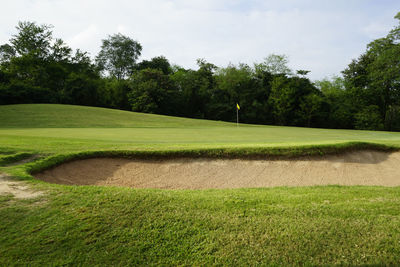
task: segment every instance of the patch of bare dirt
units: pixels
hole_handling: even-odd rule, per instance
[[[355,185],[400,186],[400,152],[392,153],[372,151],[361,151],[335,155],[285,160],[254,160],[232,159],[185,159],[163,160],[137,160],[106,158],[98,158],[82,160],[67,163],[35,175],[39,179],[52,183],[71,185],[89,185],[124,186],[138,188],[183,189],[232,188],[246,188],[288,186],[339,185]]]
[[[13,180],[9,177],[7,175],[3,174],[0,173],[0,195],[7,195],[11,194],[16,198],[20,199],[24,199],[35,198],[40,196],[44,193],[39,191],[34,191],[25,183],[21,181],[17,181]]]

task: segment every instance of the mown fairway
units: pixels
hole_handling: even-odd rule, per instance
[[[154,150],[175,149],[232,148],[283,147],[328,144],[332,144],[358,141],[400,146],[400,134],[391,132],[313,129],[308,128],[248,125],[241,125],[237,127],[235,123],[230,123],[180,118],[90,107],[59,105],[34,105],[22,105],[0,106],[0,125],[1,149],[6,150],[19,150],[50,153],[60,153],[93,150]]]
[[[47,184],[33,179],[26,171],[41,160],[23,164],[19,161],[33,154],[42,157],[60,154],[105,150],[154,151],[210,149],[214,148],[237,149],[249,152],[260,148],[313,146],[351,142],[368,142],[396,147],[400,147],[400,133],[244,125],[238,126],[228,123],[177,118],[86,107],[55,105],[15,105],[0,107],[0,171],[14,175],[18,180],[25,180],[34,190],[43,191],[44,195],[31,199],[18,199],[9,194],[0,196],[0,265],[41,265],[45,264],[88,265],[164,264],[197,265],[224,264],[236,265],[273,264],[287,265],[310,264],[318,265],[331,264],[395,264],[400,262],[400,188],[370,187],[343,187],[337,186],[290,188],[218,190],[161,190],[82,186],[66,186]]]

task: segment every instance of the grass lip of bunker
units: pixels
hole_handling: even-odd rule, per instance
[[[192,158],[166,159],[144,159],[110,158],[105,157],[84,159],[71,161],[35,174],[35,178],[52,183],[71,185],[87,185],[120,186],[139,188],[182,189],[237,188],[248,188],[286,186],[344,185],[393,186],[400,186],[400,176],[396,170],[400,163],[400,152],[390,152],[367,150],[360,151],[349,151],[340,154],[269,160],[254,159]]]

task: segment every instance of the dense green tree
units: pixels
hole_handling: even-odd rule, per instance
[[[220,91],[224,92],[228,99],[212,99],[215,101],[221,101],[222,105],[214,102],[220,110],[216,110],[212,112],[217,112],[217,114],[225,114],[224,120],[235,121],[236,119],[236,103],[239,103],[242,108],[240,113],[246,114],[245,110],[248,110],[247,104],[241,94],[250,84],[252,79],[251,75],[251,71],[248,66],[242,65],[237,67],[233,65],[229,65],[228,67],[218,69],[216,76],[216,80],[217,86],[215,91]],[[222,97],[222,94],[218,95]]]
[[[358,110],[358,101],[353,102],[354,96],[351,94],[354,93],[346,88],[344,79],[335,75],[332,79],[324,79],[320,81],[315,82],[316,87],[322,92],[323,97],[323,101],[321,104],[320,116],[322,116],[321,120],[319,123],[319,127],[332,128],[342,128],[347,129],[354,128],[354,115]]]
[[[371,110],[370,106],[377,107],[380,115],[380,119],[383,123],[386,130],[400,130],[400,128],[395,128],[398,123],[392,120],[398,115],[393,116],[400,105],[400,24],[399,23],[386,37],[375,40],[369,44],[365,53],[360,56],[357,60],[353,60],[351,64],[343,71],[344,76],[354,101],[357,100],[359,112],[366,110]],[[400,23],[400,12],[396,16]]]
[[[197,63],[199,67],[198,71],[192,70],[187,70],[183,68],[176,68],[175,72],[170,76],[178,93],[178,98],[181,103],[180,112],[188,117],[197,118],[212,118],[212,112],[209,112],[209,105],[212,91],[215,86],[215,80],[214,73],[216,69],[216,66],[202,59],[198,59]]]
[[[124,79],[128,77],[132,74],[136,64],[137,59],[141,54],[142,47],[140,43],[126,36],[119,33],[117,34],[111,35],[106,39],[102,40],[101,50],[100,51],[96,58],[96,61],[100,69],[107,72],[111,77],[114,77],[118,80]]]
[[[177,111],[177,107],[175,102],[176,98],[175,95],[176,91],[168,75],[164,75],[162,71],[154,69],[146,69],[135,72],[130,81],[130,86],[131,90],[128,96],[133,111],[161,114],[176,115]]]
[[[53,102],[64,103],[76,103],[90,105],[96,105],[97,90],[93,90],[93,84],[96,84],[100,77],[87,54],[78,50],[73,54],[72,49],[65,44],[61,39],[54,39],[52,35],[51,26],[45,25],[38,25],[32,22],[20,22],[17,27],[18,33],[13,36],[10,40],[10,44],[2,45],[0,51],[1,55],[0,68],[7,78],[7,83],[1,86],[1,95],[11,103]],[[71,85],[72,77],[80,77],[79,81],[79,89],[82,92],[71,94],[72,89],[67,87]],[[90,97],[83,98],[83,94],[88,94],[87,90],[90,90]],[[78,82],[74,82],[75,91],[78,90],[77,84]]]
[[[11,59],[16,56],[16,52],[14,48],[10,45],[8,44],[4,44],[0,46],[0,65],[4,65],[10,62]]]
[[[214,104],[219,108],[215,110],[216,114],[225,114],[223,118],[225,120],[236,121],[236,103],[240,103],[241,109],[241,120],[250,123],[261,123],[265,122],[265,104],[267,101],[268,97],[265,90],[262,86],[262,81],[255,76],[255,71],[246,64],[239,64],[238,66],[230,65],[228,67],[218,69],[216,76],[217,85],[213,93],[214,95],[212,104]]]
[[[320,110],[323,100],[322,96],[315,92],[304,96],[301,100],[300,104],[299,105],[299,109],[300,109],[298,113],[300,118],[299,120],[304,123],[299,124],[309,127],[314,126],[312,123],[313,118],[318,115],[318,113]]]
[[[174,86],[179,94],[180,101],[181,103],[180,108],[180,112],[184,117],[200,118],[204,118],[204,113],[201,112],[202,100],[202,96],[200,95],[199,88],[202,86],[199,83],[197,72],[193,70],[187,70],[183,68],[179,68],[170,75],[172,83],[173,81]]]
[[[11,38],[10,42],[13,48],[19,56],[30,55],[37,58],[45,58],[51,53],[50,49],[52,40],[52,36],[51,25],[38,25],[34,22],[27,22],[19,22],[17,27],[18,33]]]
[[[374,105],[370,105],[370,106],[363,107],[360,111],[355,114],[355,129],[366,130],[382,130],[384,126],[383,122],[380,115],[379,108],[379,107]]]
[[[105,87],[107,91],[108,97],[109,97],[108,106],[114,108],[126,110],[132,110],[131,104],[129,100],[128,94],[130,93],[131,89],[129,80],[118,80],[115,78],[106,78],[108,79],[104,79]]]
[[[297,77],[288,77],[284,75],[278,75],[274,77],[271,86],[271,94],[268,102],[271,104],[275,122],[280,125],[311,126],[313,116],[315,116],[321,105],[322,100],[320,97],[320,93],[308,79]]]
[[[306,70],[298,70],[297,69],[296,74],[304,78],[309,72],[310,74],[310,71]]]
[[[283,75],[282,76],[278,76],[274,78],[271,84],[271,93],[268,101],[272,108],[272,111],[274,118],[275,123],[279,125],[288,125],[290,122],[290,117],[293,112],[296,100],[295,95],[295,88],[291,87],[288,82],[288,78]]]
[[[163,56],[157,56],[159,57],[155,57],[150,60],[144,60],[138,63],[135,67],[136,70],[140,70],[149,68],[152,69],[156,69],[160,70],[166,75],[168,75],[172,73],[172,69],[170,64],[168,60]]]
[[[284,55],[271,54],[266,57],[263,62],[254,64],[255,70],[257,72],[268,72],[274,75],[292,75],[292,71],[288,66],[288,57],[285,55]]]

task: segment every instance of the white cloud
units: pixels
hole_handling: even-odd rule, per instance
[[[369,38],[374,39],[378,37],[384,37],[391,29],[393,25],[390,25],[386,23],[382,22],[372,22],[363,28],[363,31]]]
[[[90,43],[91,44],[97,42],[99,37],[101,37],[101,33],[96,25],[92,24],[82,31],[68,39],[66,41],[71,47],[76,48],[74,49],[79,48],[85,50],[91,49]]]

